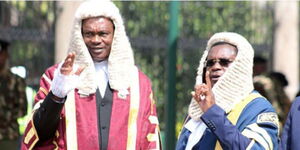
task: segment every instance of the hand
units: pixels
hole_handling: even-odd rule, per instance
[[[75,53],[69,53],[68,55],[61,66],[59,66],[58,70],[56,70],[54,74],[54,78],[51,87],[52,85],[52,92],[54,96],[54,98],[58,98],[61,99],[67,96],[67,95],[71,90],[75,89],[77,85],[79,80],[79,76],[84,69],[84,67],[79,67],[74,73],[74,68]]]
[[[212,92],[212,86],[211,82],[209,78],[209,71],[207,71],[205,75],[205,81],[206,84],[195,85],[194,91],[192,93],[193,98],[197,101],[199,105],[203,112],[206,112],[211,106],[215,104],[215,101],[214,96]]]
[[[72,53],[69,53],[65,59],[63,64],[62,65],[60,69],[61,74],[64,75],[70,75],[71,74],[73,70],[73,66],[75,58],[75,53],[71,52]],[[79,67],[74,74],[76,75],[80,75],[81,73],[84,69],[83,67]]]

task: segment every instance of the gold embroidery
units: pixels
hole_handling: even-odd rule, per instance
[[[35,129],[31,128],[28,133],[27,133],[25,138],[24,141],[25,144],[28,144],[31,139],[33,138],[34,134],[34,130]]]
[[[48,93],[48,90],[44,89],[46,88],[40,87],[39,90],[40,91],[44,93],[46,95],[48,95],[49,91]]]

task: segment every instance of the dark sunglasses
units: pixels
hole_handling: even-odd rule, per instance
[[[220,59],[210,59],[205,61],[204,66],[207,67],[212,67],[212,66],[216,64],[214,63],[218,63],[223,67],[228,67],[231,62],[232,64],[233,60],[222,58]]]

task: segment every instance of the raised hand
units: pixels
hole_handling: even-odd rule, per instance
[[[199,105],[203,112],[206,112],[211,106],[215,104],[215,101],[214,96],[212,92],[212,86],[211,82],[209,78],[209,71],[207,71],[205,75],[205,81],[206,84],[202,83],[204,84],[195,85],[194,90],[196,91],[192,92],[193,99],[194,98],[199,104]]]
[[[75,53],[71,52],[72,53],[69,53],[65,59],[63,64],[62,65],[60,69],[61,74],[66,75],[71,75],[73,74],[73,66],[75,58]],[[75,75],[80,75],[81,73],[84,69],[83,67],[79,67],[76,71],[77,72],[74,72]]]
[[[74,68],[75,53],[69,53],[63,63],[57,71],[55,72],[53,81],[51,87],[52,85],[52,92],[56,101],[56,99],[61,99],[67,96],[67,95],[71,90],[75,89],[79,81],[79,76],[84,69],[84,67],[78,67],[75,72],[74,70],[75,66]]]

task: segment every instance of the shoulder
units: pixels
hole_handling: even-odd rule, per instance
[[[253,111],[258,113],[261,112],[275,112],[275,110],[270,102],[264,97],[258,97],[254,99],[245,107],[245,109],[243,110],[248,111],[246,110],[250,111]]]
[[[254,123],[260,123],[267,122],[276,126],[278,126],[277,123],[276,118],[278,118],[276,113],[273,107],[267,99],[263,97],[258,97],[254,99],[248,104],[246,106],[243,110],[238,120],[238,127],[239,125],[242,129],[243,128],[248,125]]]
[[[300,112],[300,96],[298,97],[296,97],[296,98],[293,102],[290,109],[291,113],[296,112],[296,111]]]
[[[298,96],[298,98],[297,96],[293,102],[293,106],[299,106],[300,104],[300,96]]]
[[[8,71],[8,74],[9,78],[19,81],[25,81],[25,79],[18,75],[13,73],[10,71]]]
[[[9,70],[8,70],[7,74],[7,78],[4,78],[10,82],[7,82],[13,85],[20,85],[25,86],[25,79],[20,76],[17,74],[15,74]]]
[[[140,69],[138,69],[140,84],[141,85],[151,85],[151,81],[147,75],[143,73]]]

